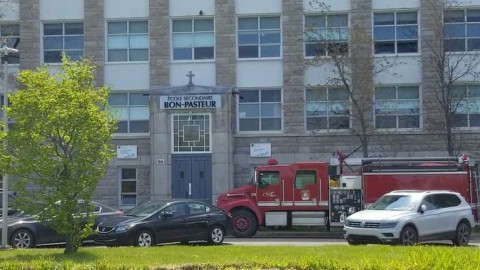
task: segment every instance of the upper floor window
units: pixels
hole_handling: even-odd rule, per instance
[[[279,15],[274,17],[248,17],[238,18],[238,58],[256,58],[281,57],[281,36],[280,19]]]
[[[454,114],[454,118],[453,125],[456,127],[480,127],[480,85],[464,85],[462,86],[456,86],[452,89],[451,98],[451,107]]]
[[[191,60],[214,59],[214,24],[213,19],[176,19],[172,21],[172,40],[173,60]]]
[[[142,93],[110,93],[108,100],[109,108],[113,117],[118,118],[118,127],[115,133],[149,133],[149,96]]]
[[[119,62],[142,61],[148,61],[149,55],[149,44],[148,21],[122,21],[120,22],[108,22],[107,31],[107,39],[108,57],[107,55],[108,62]]]
[[[309,57],[316,56],[323,56],[331,54],[346,53],[348,49],[349,30],[348,25],[348,14],[329,14],[327,15],[306,15],[304,28],[305,34],[305,56]]]
[[[84,24],[81,22],[71,22],[67,23],[43,23],[43,59],[44,63],[60,63],[62,59],[62,52],[65,52],[70,59],[75,61],[81,59],[84,55]]]
[[[239,109],[239,131],[280,131],[282,128],[282,101],[281,90],[277,89],[250,89],[248,90],[240,90]]]
[[[445,50],[454,52],[457,51],[471,51],[480,50],[480,9],[475,10],[448,10],[444,12],[444,42]]]
[[[305,107],[306,113],[306,128],[311,131],[318,130],[341,129],[346,129],[350,128],[350,104],[349,93],[345,88],[339,87],[324,87],[318,88],[306,89],[306,103]]]
[[[8,47],[11,48],[17,48],[20,41],[20,29],[19,24],[0,24],[0,46],[4,44]],[[6,61],[9,63],[19,64],[20,54],[19,52],[17,53],[9,54],[5,56],[2,57],[1,62]]]
[[[374,13],[374,50],[376,54],[389,54],[412,53],[418,52],[418,29],[417,12],[403,12]]]
[[[398,128],[396,129],[405,128],[420,128],[420,111],[419,86],[393,86],[391,87],[379,87],[375,88],[375,100],[374,104],[375,116],[375,127],[378,128]]]

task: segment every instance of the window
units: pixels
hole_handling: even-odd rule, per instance
[[[213,19],[180,19],[172,21],[172,40],[173,60],[191,60],[214,59],[214,24]]]
[[[420,113],[419,86],[393,86],[391,87],[377,87],[375,90],[375,99],[374,103],[375,115],[375,128],[419,128],[420,124]]]
[[[278,185],[280,181],[279,180],[280,177],[279,172],[260,172],[259,178],[259,182],[263,183],[261,184]]]
[[[295,180],[295,188],[299,189],[303,189],[306,185],[315,184],[316,182],[316,171],[299,171],[296,173]]]
[[[5,45],[8,47],[13,48],[17,48],[19,44],[20,40],[20,29],[19,24],[0,24],[0,41],[5,41]],[[1,58],[1,63],[6,60],[9,64],[18,64],[19,62],[20,52],[17,53],[9,54]]]
[[[107,30],[108,32],[107,38],[108,58],[108,62],[146,61],[148,61],[149,53],[148,21],[127,21],[125,22],[108,22]]]
[[[376,54],[414,53],[418,52],[418,32],[417,11],[413,12],[403,12],[381,13],[374,13],[374,49]]]
[[[137,177],[135,168],[120,168],[120,206],[136,206],[138,201],[137,194]]]
[[[172,135],[173,141],[173,152],[210,152],[211,139],[210,114],[184,114],[182,115],[172,115],[173,125]]]
[[[329,15],[306,15],[304,27],[305,35],[305,56],[309,57],[329,55],[329,53],[337,54],[342,53],[346,53],[348,50],[348,40],[349,36],[348,21],[348,14],[331,14]]]
[[[238,58],[257,58],[280,57],[281,40],[280,17],[276,16],[277,17],[252,17],[238,18]]]
[[[282,103],[281,90],[269,89],[256,89],[254,90],[240,90],[239,109],[239,131],[280,131],[282,128]]]
[[[480,9],[475,10],[448,10],[444,12],[444,42],[445,50],[454,52],[457,51],[473,51],[480,50]]]
[[[451,111],[454,112],[454,118],[453,125],[456,127],[480,127],[480,85],[465,85],[463,86],[455,86],[452,90],[450,103]]]
[[[184,216],[186,213],[186,204],[182,202],[183,203],[176,203],[164,208],[163,212],[166,214],[171,214],[173,218],[174,217]]]
[[[80,60],[84,55],[84,24],[81,22],[72,22],[68,23],[44,23],[43,28],[43,59],[44,63],[61,63],[61,55],[64,51],[73,61]]]
[[[349,109],[350,105],[349,93],[345,88],[339,87],[324,87],[320,88],[306,89],[306,129],[312,131],[317,130],[342,129],[346,129],[350,128],[350,113]]]
[[[142,93],[110,93],[108,100],[109,107],[112,117],[118,118],[118,127],[115,133],[149,133],[149,96]]]

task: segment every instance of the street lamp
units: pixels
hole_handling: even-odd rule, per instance
[[[10,53],[18,53],[18,50],[8,47],[5,45],[0,48],[0,57],[4,59],[3,64],[3,84],[4,104],[3,121],[5,125],[4,130],[6,134],[8,131],[8,118],[6,113],[6,109],[8,106],[8,62],[6,56]],[[7,235],[8,227],[8,181],[8,174],[4,171],[3,177],[2,204],[2,238],[1,249],[8,249],[8,233]],[[5,139],[4,141],[5,145],[6,143]]]

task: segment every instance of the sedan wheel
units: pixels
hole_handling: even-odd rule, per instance
[[[149,247],[153,245],[154,245],[153,235],[148,231],[142,231],[137,235],[135,245],[139,247]]]
[[[403,229],[400,235],[400,244],[403,245],[416,245],[418,241],[418,237],[417,233],[414,228],[413,228],[409,226]]]
[[[208,239],[207,238],[208,243],[218,245],[223,243],[225,235],[224,230],[224,229],[219,226],[216,225],[212,227],[211,228],[209,232]]]
[[[32,233],[29,231],[24,229],[20,229],[22,230],[15,231],[12,236],[11,239],[11,246],[14,248],[31,248],[33,247],[34,239]]]
[[[471,231],[469,225],[464,222],[462,222],[458,224],[456,231],[455,237],[452,241],[454,245],[459,246],[464,246],[468,245],[470,238]]]

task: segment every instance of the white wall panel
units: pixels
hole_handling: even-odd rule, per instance
[[[330,80],[336,77],[337,75],[333,72],[334,68],[332,64],[323,64],[325,65],[317,66],[311,66],[306,69],[304,75],[304,84],[307,86],[324,85],[331,84]]]
[[[377,0],[373,0],[372,3],[372,9],[400,9],[415,8],[419,8],[420,6],[420,0],[407,0],[395,1]]]
[[[422,80],[421,61],[421,56],[407,56],[403,57],[398,57],[396,60],[394,57],[386,58],[375,58],[374,64],[379,67],[386,59],[391,67],[387,70],[384,70],[377,73],[374,79],[374,84],[401,84],[405,83],[410,84],[420,84]]]
[[[211,16],[215,14],[215,0],[169,0],[169,15],[173,17],[178,16],[194,16],[199,15],[200,9],[204,15]]]
[[[149,0],[105,0],[105,19],[120,18],[143,18],[149,16]]]
[[[4,1],[0,1],[1,5],[0,10],[0,22],[3,21],[18,21],[19,19],[19,2],[14,0],[11,0],[6,2]]]
[[[84,0],[40,0],[40,20],[78,20],[84,18]]]
[[[216,75],[215,63],[176,63],[170,65],[170,85],[174,86],[178,86],[187,85],[189,81],[189,77],[186,75],[191,71],[195,75],[192,79],[193,84],[197,85],[210,86],[216,86]]]
[[[150,90],[149,79],[149,63],[143,63],[111,64],[105,63],[105,85],[110,87],[113,90]]]
[[[282,0],[235,0],[235,4],[236,14],[264,14],[273,13],[277,14],[282,12]]]
[[[237,62],[236,83],[236,87],[283,87],[283,68],[281,60],[274,60],[270,61],[243,61]]]
[[[344,0],[338,1],[340,0],[325,0],[321,1],[317,0],[303,0],[303,8],[305,12],[309,12],[330,11],[341,11],[350,10],[351,6],[350,4],[351,0]]]

